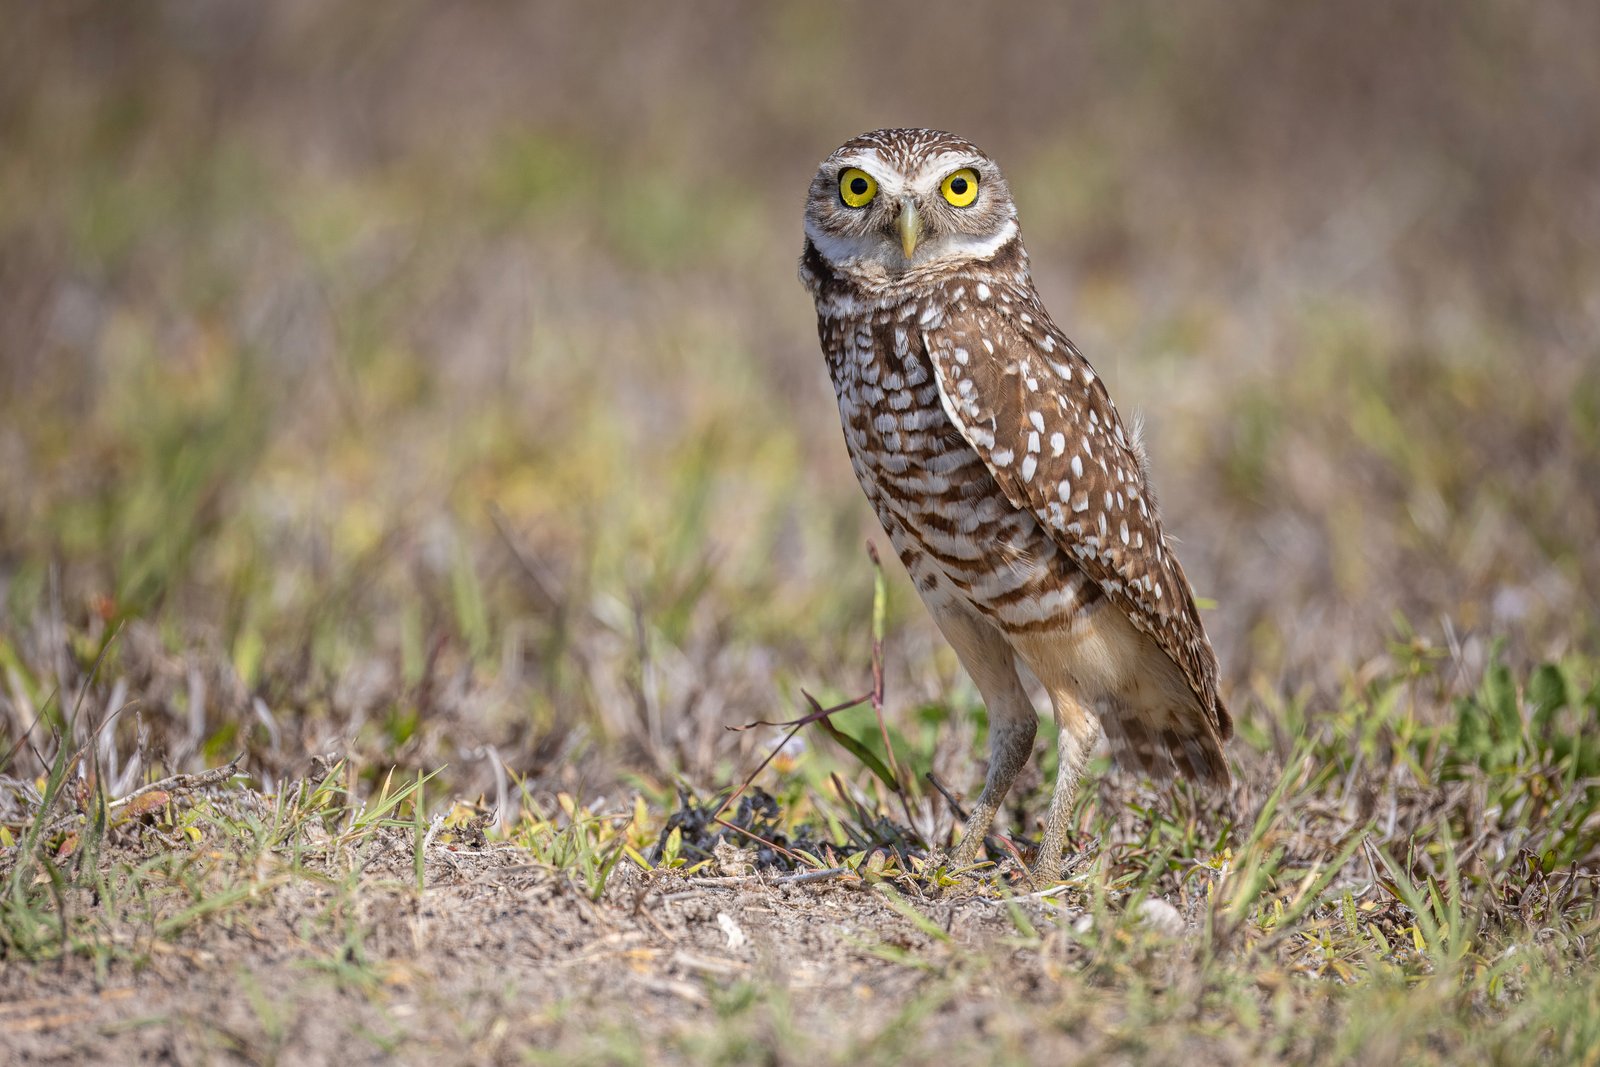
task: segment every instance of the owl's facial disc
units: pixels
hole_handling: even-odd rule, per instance
[[[868,285],[894,283],[909,276],[926,277],[977,260],[987,260],[1018,235],[1015,212],[1006,183],[994,163],[967,142],[933,131],[880,131],[848,142],[825,161],[812,182],[806,210],[806,234],[812,245],[831,267]]]

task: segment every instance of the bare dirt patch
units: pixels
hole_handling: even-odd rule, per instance
[[[596,901],[569,874],[538,865],[520,848],[432,846],[427,853],[424,890],[413,885],[413,841],[402,829],[377,833],[345,867],[319,858],[292,879],[251,871],[259,889],[167,940],[150,936],[179,911],[177,898],[139,924],[107,922],[102,936],[118,950],[100,959],[82,954],[0,969],[0,1007],[11,1055],[24,1062],[438,1062],[442,1059],[516,1063],[539,1049],[610,1062],[646,1042],[669,1061],[691,1062],[761,1049],[767,1062],[798,1062],[868,1048],[884,1030],[903,1056],[916,1049],[983,1052],[988,1029],[1016,1024],[1021,1004],[1053,1005],[1062,991],[1046,977],[1057,949],[1014,949],[1019,917],[1045,931],[1081,915],[1081,909],[1040,896],[1007,902],[990,889],[966,889],[886,902],[886,892],[859,878],[778,885],[785,876],[688,878],[622,865]],[[1029,1048],[1055,1058],[1083,1047],[1068,1031],[1031,1032]],[[103,857],[111,867],[136,867],[150,856],[125,845]]]

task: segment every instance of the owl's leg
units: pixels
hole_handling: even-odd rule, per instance
[[[983,789],[970,814],[960,843],[951,861],[957,867],[973,865],[1001,804],[1031,754],[1037,726],[1037,713],[1017,674],[1014,653],[1000,632],[970,609],[952,604],[942,609],[931,605],[934,618],[983,697],[989,718],[990,766]]]
[[[1031,873],[1034,881],[1055,882],[1061,874],[1064,849],[1076,788],[1095,741],[1095,722],[1069,701],[1058,697],[1055,701],[1058,726],[1058,769],[1045,829],[1036,861]]]
[[[968,818],[962,839],[952,859],[953,866],[961,867],[973,864],[998,811],[1016,778],[1030,757],[1037,726],[1031,703],[1027,706],[1027,717],[996,720],[996,700],[985,697],[990,716],[990,764],[984,787]]]

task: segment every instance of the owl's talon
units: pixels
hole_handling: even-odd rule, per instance
[[[1022,874],[1031,890],[1035,892],[1046,890],[1064,882],[1064,875],[1069,868],[1058,864],[1053,870],[1044,863],[1036,863],[1023,869]]]

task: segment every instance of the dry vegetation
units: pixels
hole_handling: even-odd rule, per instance
[[[6,4],[0,47],[0,1035],[6,1060],[644,1062],[1597,1062],[1600,845],[1600,123],[1599,16],[1581,4],[1049,4],[1009,7],[703,3],[616,19],[577,6],[93,3]],[[1009,169],[1045,298],[1130,411],[1143,411],[1165,511],[1202,596],[1240,726],[1232,795],[1160,790],[1113,772],[1083,796],[1068,878],[1045,888],[986,872],[952,872],[929,857],[959,823],[928,775],[959,794],[979,781],[983,710],[892,561],[880,581],[862,546],[876,532],[846,464],[807,300],[793,279],[801,195],[817,159],[851,133],[900,121],[948,126],[986,145]],[[884,731],[866,704],[802,729],[739,798],[712,816],[788,731],[726,727],[796,716],[867,690],[880,633]],[[1025,853],[1045,804],[1049,758],[1004,813],[1011,846]]]

